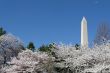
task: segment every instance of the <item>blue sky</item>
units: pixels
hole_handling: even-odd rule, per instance
[[[78,43],[80,43],[80,24],[83,16],[85,16],[88,22],[89,39],[89,43],[91,43],[93,40],[95,36],[96,30],[99,24],[105,22],[109,24],[110,22],[110,0],[0,0],[0,26],[1,26],[10,33],[14,34],[14,35],[19,37],[24,43],[26,46],[28,42],[31,41],[35,43],[36,47],[38,47],[43,44],[47,44],[53,42],[57,42],[55,43],[62,42],[66,44],[73,43],[73,44]]]

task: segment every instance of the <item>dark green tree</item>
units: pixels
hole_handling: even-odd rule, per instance
[[[5,33],[6,35],[6,32],[1,26],[0,29],[0,36],[4,35]]]
[[[51,52],[51,51],[48,45],[44,45],[44,43],[39,49],[38,47],[39,51],[46,52]]]
[[[79,44],[75,44],[76,51],[77,50],[81,49],[80,48],[80,45]]]
[[[29,49],[33,51],[34,52],[35,51],[35,47],[33,42],[29,42],[28,46],[26,47]]]
[[[46,52],[50,54],[52,54],[52,49],[56,48],[53,46],[56,44],[53,43],[51,44],[47,45],[43,45],[37,49],[40,51],[45,52]]]

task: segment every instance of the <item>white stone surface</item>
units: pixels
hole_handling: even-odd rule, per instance
[[[81,22],[81,46],[84,47],[88,47],[88,33],[87,26],[87,22],[85,18],[84,16]]]

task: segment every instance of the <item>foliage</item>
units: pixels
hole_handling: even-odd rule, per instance
[[[55,47],[54,48],[55,43],[54,43],[47,45],[43,45],[39,48],[38,49],[39,51],[46,52],[50,54],[52,53],[52,51]]]
[[[80,45],[79,44],[75,44],[76,51],[77,50],[81,49],[80,48]]]
[[[39,51],[46,52],[50,52],[51,51],[48,45],[42,45],[39,49]]]
[[[35,51],[35,47],[33,42],[29,42],[28,46],[26,47],[29,49],[33,51],[34,52]]]
[[[5,33],[6,35],[6,32],[1,26],[0,29],[0,36],[4,35]]]
[[[52,55],[48,55],[48,52],[40,52],[42,51],[33,52],[29,50],[26,50],[21,53],[19,53],[18,57],[13,58],[9,63],[10,65],[5,67],[2,69],[0,70],[4,73],[4,72],[9,73],[20,73],[18,72],[23,73],[109,73],[110,71],[110,45],[109,40],[105,45],[105,43],[101,45],[94,45],[94,47],[92,48],[86,48],[82,47],[79,49],[75,49],[77,48],[73,45],[66,45],[62,44],[54,45],[55,49],[53,49],[50,51],[55,53],[53,54],[56,55],[52,57]]]

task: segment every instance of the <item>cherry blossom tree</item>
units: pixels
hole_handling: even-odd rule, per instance
[[[41,52],[33,52],[30,50],[26,50],[24,51],[20,53],[19,53],[18,57],[13,58],[11,62],[9,62],[10,66],[8,66],[2,69],[2,72],[5,73],[3,72],[8,73],[53,73],[53,71],[52,67],[53,69],[52,65],[53,63],[51,62],[55,59],[49,57],[48,54]]]
[[[0,56],[3,57],[2,61],[3,59],[3,64],[6,64],[7,61],[11,59],[10,58],[18,55],[18,53],[24,49],[22,41],[18,38],[17,38],[11,34],[5,34],[1,36],[0,37]]]
[[[104,23],[102,24],[100,24],[97,30],[97,32],[94,40],[94,44],[100,45],[106,43],[109,39],[110,41],[110,26],[108,24]]]
[[[56,72],[61,73],[106,73],[110,72],[110,43],[107,43],[99,46],[97,45],[93,47],[95,48],[86,48],[88,49],[82,48],[78,50],[77,51],[73,45],[65,45],[63,44],[59,45],[55,46],[58,48],[56,49],[54,49],[55,54],[57,55],[57,59],[55,61],[55,67],[56,67],[58,71]]]
[[[8,62],[9,66],[7,66],[1,69],[1,73],[109,73],[110,71],[110,45],[109,40],[106,44],[98,45],[96,45],[92,48],[85,48],[75,49],[77,48],[73,45],[58,44],[53,46],[56,48],[52,49],[52,52],[54,52],[54,56],[48,55],[48,53],[44,52],[36,51],[38,52],[33,52],[29,50],[26,50],[20,53],[19,53],[18,57],[16,57],[12,58],[11,62]]]

